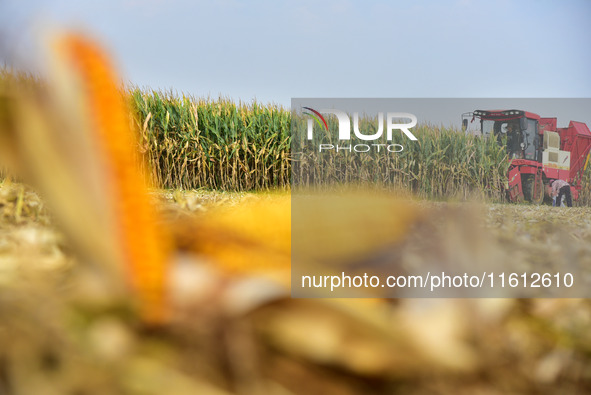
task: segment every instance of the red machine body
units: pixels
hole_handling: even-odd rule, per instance
[[[570,121],[569,126],[565,128],[557,128],[557,118],[543,118],[536,114],[520,110],[475,110],[474,112],[463,114],[463,127],[467,128],[468,120],[480,119],[480,131],[484,136],[496,138],[498,142],[506,147],[510,160],[508,175],[507,195],[510,201],[515,202],[526,200],[538,204],[542,203],[545,197],[549,197],[549,184],[552,180],[561,179],[567,181],[571,186],[573,199],[576,200],[581,189],[583,173],[587,165],[591,148],[591,132],[585,123]]]

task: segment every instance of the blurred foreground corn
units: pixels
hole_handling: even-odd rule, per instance
[[[170,256],[170,242],[167,234],[157,227],[155,212],[148,197],[144,178],[140,173],[134,132],[130,128],[129,112],[122,95],[117,86],[117,79],[102,51],[86,39],[78,36],[66,36],[57,40],[56,47],[56,56],[79,78],[80,88],[89,111],[91,137],[101,155],[107,180],[105,189],[112,192],[104,197],[111,199],[119,245],[133,288],[137,290],[144,317],[149,322],[161,322],[165,317],[166,292],[165,285],[167,262]]]
[[[166,299],[165,281],[170,245],[167,234],[158,228],[154,208],[149,199],[144,179],[140,173],[134,133],[130,127],[129,112],[108,59],[94,43],[79,35],[65,34],[54,37],[51,44],[52,77],[47,91],[34,86],[22,92],[22,86],[15,86],[9,93],[13,102],[9,104],[15,115],[11,130],[3,134],[3,145],[15,147],[15,169],[34,184],[47,198],[75,244],[86,257],[110,268],[114,279],[127,277],[127,281],[136,292],[144,320],[154,323],[164,320]]]

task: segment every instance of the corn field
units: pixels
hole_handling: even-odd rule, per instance
[[[205,188],[224,190],[247,190],[289,187],[290,161],[289,155],[290,135],[290,114],[279,106],[264,106],[255,102],[248,104],[236,104],[228,100],[205,100],[154,91],[146,92],[134,88],[130,93],[135,119],[141,131],[141,150],[146,156],[151,172],[153,183],[159,187],[188,189]]]
[[[337,142],[335,136],[317,133],[312,141],[308,141],[299,136],[292,146],[297,158],[294,162],[293,181],[294,185],[321,187],[343,183],[382,186],[389,189],[408,191],[420,197],[435,198],[457,197],[462,198],[475,197],[490,198],[497,201],[503,200],[508,162],[505,150],[493,140],[465,134],[453,129],[426,125],[420,125],[412,130],[418,141],[411,141],[400,133],[394,133],[392,141],[386,141],[385,136],[369,145],[367,141],[353,139],[344,144]],[[360,129],[369,130],[368,135],[376,132],[375,119],[361,119]],[[334,148],[320,152],[320,144],[345,147],[338,152]],[[366,152],[355,152],[346,147],[361,144],[361,150]],[[388,152],[386,146],[398,145],[391,149],[399,152]],[[338,127],[329,124],[329,129]],[[297,130],[306,130],[301,125]]]
[[[374,183],[396,189],[407,190],[424,197],[466,196],[476,193],[501,200],[507,165],[503,150],[493,142],[465,135],[450,129],[423,126],[418,128],[419,141],[408,144],[398,135],[392,142],[406,145],[403,152],[386,155],[382,153],[365,155],[326,153],[319,156],[313,148],[306,149],[304,154],[298,153],[296,145],[291,146],[290,128],[291,114],[279,106],[264,106],[258,103],[236,104],[228,100],[207,100],[175,95],[171,92],[144,91],[134,88],[130,93],[136,123],[141,132],[141,150],[146,156],[153,183],[158,187],[187,189],[204,188],[227,190],[247,190],[277,188],[288,188],[293,180],[300,185],[361,182]],[[323,136],[321,142],[328,143],[331,136]],[[296,172],[291,180],[292,165]],[[361,120],[368,123],[371,128],[371,120]]]
[[[144,89],[132,88],[123,90],[129,101],[135,125],[140,135],[140,150],[144,156],[152,186],[168,189],[208,189],[234,191],[288,189],[293,185],[323,187],[328,185],[351,184],[372,185],[407,192],[423,198],[441,198],[454,197],[462,199],[480,197],[502,202],[505,197],[506,171],[508,163],[504,150],[493,141],[462,133],[453,129],[428,125],[419,125],[413,129],[418,141],[410,141],[400,133],[394,133],[392,142],[376,141],[377,144],[399,144],[405,148],[401,152],[385,154],[376,150],[364,153],[331,150],[319,153],[318,144],[339,145],[335,136],[318,132],[312,142],[299,137],[292,141],[291,132],[292,113],[280,106],[257,103],[236,103],[222,98],[215,100]],[[591,205],[591,169],[586,169],[584,186],[578,205]],[[3,68],[0,77],[3,83],[13,78],[41,85],[42,81],[29,75],[15,75]],[[376,128],[374,119],[360,119],[360,127],[372,133]],[[329,129],[336,129],[336,120],[329,117]],[[352,145],[366,142],[350,140]],[[297,130],[305,130],[304,124],[300,124]],[[306,117],[293,122],[307,122]]]
[[[582,188],[579,195],[579,199],[574,203],[578,206],[591,206],[591,166],[588,166],[585,170],[583,174],[582,181],[581,179]]]

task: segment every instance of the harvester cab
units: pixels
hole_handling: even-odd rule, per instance
[[[507,196],[510,201],[515,202],[526,200],[536,204],[542,203],[549,195],[548,185],[552,180],[561,179],[571,183],[573,196],[576,201],[582,187],[583,173],[586,167],[591,146],[591,132],[585,123],[571,121],[567,128],[557,128],[556,118],[542,118],[537,114],[515,109],[511,110],[478,110],[462,114],[462,126],[465,131],[488,138],[494,138],[501,146],[505,147],[510,163],[508,171]]]
[[[486,137],[494,137],[502,145],[506,147],[507,153],[510,159],[526,159],[539,161],[541,157],[542,148],[539,141],[538,122],[540,118],[538,115],[519,110],[493,111],[476,110],[475,112],[463,114],[463,126],[467,127],[469,117],[473,123],[477,117],[480,121],[478,125],[477,132]]]

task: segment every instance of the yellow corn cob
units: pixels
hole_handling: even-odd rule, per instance
[[[90,118],[90,129],[95,143],[104,161],[106,178],[109,185],[105,188],[113,192],[111,197],[119,240],[131,285],[137,291],[143,319],[149,323],[158,323],[165,320],[166,311],[165,288],[168,254],[168,244],[165,234],[157,227],[154,209],[149,200],[145,180],[139,170],[138,157],[135,148],[135,136],[130,126],[129,113],[122,94],[118,88],[116,76],[111,67],[108,58],[96,44],[82,36],[69,34],[57,38],[54,46],[57,56],[63,59],[72,68],[79,80]]]

